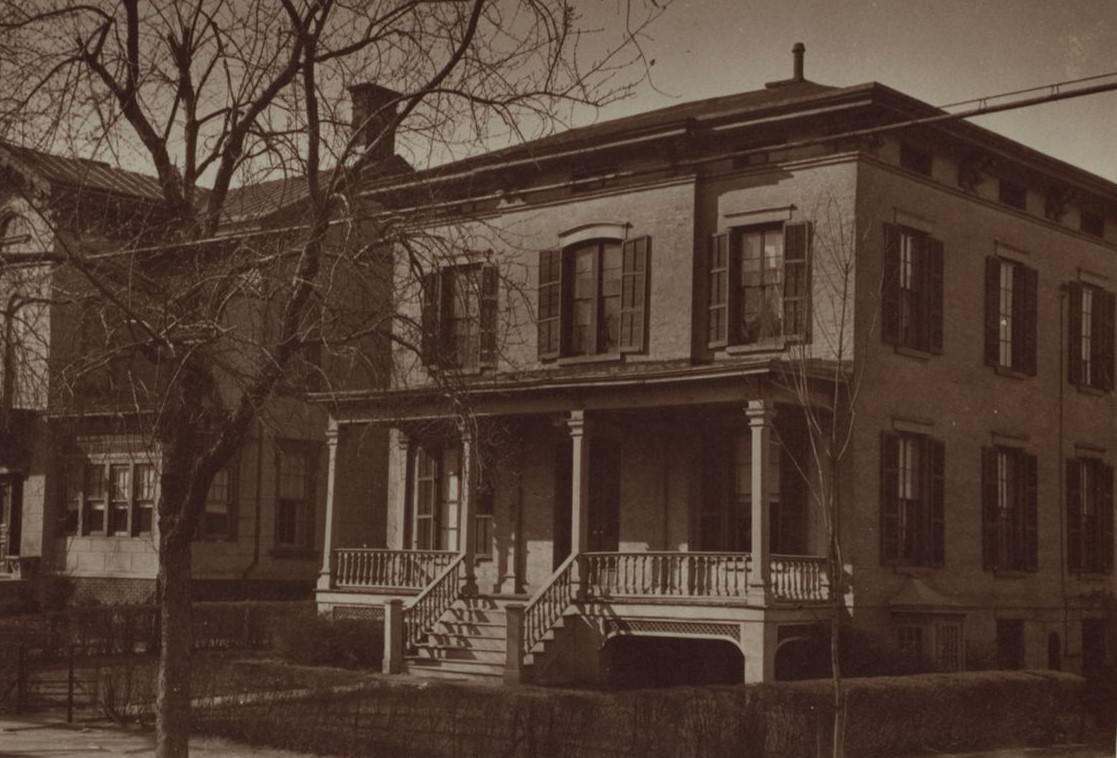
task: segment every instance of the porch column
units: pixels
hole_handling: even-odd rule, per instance
[[[326,590],[332,588],[332,553],[335,515],[337,454],[339,435],[339,428],[336,419],[331,416],[328,422],[326,433],[326,440],[328,448],[328,463],[325,520],[322,553],[322,564],[317,583],[317,589]]]
[[[473,428],[466,420],[459,424],[460,445],[459,516],[458,532],[459,550],[463,555],[464,579],[461,592],[468,596],[477,595],[474,553],[474,498],[476,486],[476,449]]]
[[[751,567],[749,575],[749,595],[766,605],[770,599],[770,565],[768,483],[768,457],[770,453],[770,432],[774,412],[768,400],[750,400],[746,410],[751,432]]]
[[[409,510],[409,503],[411,496],[411,472],[410,468],[411,458],[410,454],[411,444],[411,438],[401,429],[395,429],[397,450],[396,471],[397,485],[395,489],[396,497],[393,505],[396,509],[396,520],[398,532],[398,544],[391,547],[403,550],[410,550],[415,548],[415,535],[414,512]]]
[[[585,410],[570,411],[567,423],[572,445],[571,496],[571,554],[576,556],[588,551],[589,533],[589,441],[587,435]],[[587,578],[583,576],[580,562],[575,568],[575,576],[581,587]]]

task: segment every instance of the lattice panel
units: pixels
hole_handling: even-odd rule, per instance
[[[628,634],[642,634],[681,637],[708,637],[728,638],[736,641],[740,641],[740,628],[738,624],[709,622],[676,621],[649,619],[606,619],[604,623],[605,637]]]
[[[336,620],[343,619],[374,620],[383,620],[384,610],[382,607],[372,606],[334,606],[332,610],[332,618]]]

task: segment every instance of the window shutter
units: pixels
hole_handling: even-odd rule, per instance
[[[708,298],[708,347],[714,348],[728,345],[730,280],[728,234],[714,234],[710,239],[708,254],[709,285]]]
[[[561,250],[548,250],[541,253],[539,263],[538,278],[538,313],[537,322],[538,328],[537,347],[539,359],[554,359],[560,356],[562,325],[562,275],[563,271]]]
[[[940,567],[945,563],[944,482],[945,464],[945,447],[943,441],[928,437],[926,447],[929,458],[929,490],[928,494],[929,508],[929,561],[931,566]]]
[[[881,457],[881,557],[883,563],[892,563],[899,559],[899,436],[893,433],[882,432]]]
[[[942,353],[943,347],[944,291],[944,250],[942,241],[933,237],[927,237],[925,243],[926,284],[927,350],[933,353]]]
[[[482,366],[495,367],[497,359],[497,324],[499,300],[499,281],[497,265],[485,264],[481,268],[481,277],[479,341],[479,361]]]
[[[998,560],[998,504],[997,451],[992,447],[983,447],[982,452],[982,549],[983,569],[990,570],[996,568]]]
[[[1101,290],[1100,295],[1101,329],[1096,333],[1100,336],[1097,343],[1096,358],[1100,375],[1100,388],[1110,392],[1114,387],[1114,342],[1115,330],[1114,326],[1115,314],[1114,293]]]
[[[1038,567],[1038,487],[1037,456],[1028,454],[1024,454],[1019,457],[1023,467],[1023,499],[1024,543],[1025,569],[1031,571],[1036,571]]]
[[[998,366],[1000,362],[999,357],[1000,321],[1000,284],[1001,260],[994,256],[987,256],[985,262],[985,364],[991,366]]]
[[[436,365],[440,346],[441,307],[442,303],[441,288],[441,278],[438,272],[431,272],[423,276],[421,286],[421,302],[422,306],[421,323],[421,350],[424,363],[428,365]]]
[[[1114,514],[1113,491],[1113,466],[1102,464],[1100,468],[1100,479],[1101,485],[1100,500],[1098,507],[1100,522],[1101,552],[1102,568],[1105,573],[1112,572],[1114,560]]]
[[[884,223],[884,252],[882,264],[882,279],[881,286],[882,306],[881,327],[882,341],[888,344],[898,345],[900,341],[900,314],[899,310],[900,292],[900,231],[896,225]]]
[[[1018,264],[1016,271],[1015,291],[1019,294],[1017,300],[1018,311],[1015,315],[1015,322],[1017,333],[1014,337],[1014,344],[1020,345],[1020,360],[1016,367],[1021,371],[1032,376],[1036,375],[1037,347],[1038,281],[1038,273],[1035,269]]]
[[[1068,349],[1068,381],[1073,385],[1079,385],[1083,383],[1081,352],[1082,330],[1082,285],[1077,282],[1070,282],[1068,289],[1068,337],[1067,341]]]
[[[454,299],[457,295],[458,283],[454,280],[459,276],[464,276],[468,282],[466,275],[453,268],[448,267],[441,270],[439,280],[440,309],[437,330],[437,347],[440,365],[448,367],[460,367],[455,342],[455,337],[447,323],[454,313]]]
[[[1081,462],[1077,459],[1067,459],[1066,464],[1066,500],[1067,546],[1067,569],[1071,572],[1081,571],[1082,555],[1082,493]]]
[[[647,303],[648,296],[651,238],[646,236],[624,241],[622,256],[620,331],[620,352],[643,352],[646,348]]]
[[[786,336],[796,336],[803,342],[809,342],[811,338],[811,263],[810,254],[812,229],[810,223],[786,224],[784,232],[783,330]]]

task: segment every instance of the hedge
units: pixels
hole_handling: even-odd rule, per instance
[[[195,713],[195,729],[259,745],[337,755],[387,755],[450,758],[489,754],[512,757],[544,755],[570,758],[647,756],[651,758],[759,755],[798,758],[825,751],[829,733],[832,691],[829,680],[749,685],[604,692],[382,680],[363,693],[319,697],[300,702],[262,702]],[[1081,739],[1087,724],[1083,709],[1083,680],[1073,675],[1048,672],[984,672],[961,674],[938,674],[848,681],[847,755],[872,757],[927,749],[950,750],[1029,744],[1046,744],[1066,738]]]

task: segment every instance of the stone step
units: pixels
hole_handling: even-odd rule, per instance
[[[415,675],[442,678],[468,679],[480,681],[489,680],[495,682],[503,681],[504,665],[486,661],[424,658],[409,656],[407,660],[408,664],[408,672]]]
[[[446,634],[436,631],[427,634],[427,643],[447,647],[459,647],[464,649],[487,650],[504,651],[507,643],[505,637],[452,634]]]
[[[503,610],[462,608],[452,607],[443,614],[440,620],[464,622],[473,622],[497,624],[506,624],[506,615]]]
[[[506,659],[506,653],[502,650],[496,650],[474,649],[455,646],[425,644],[417,647],[417,657],[428,659],[463,661],[489,662],[503,666]]]
[[[432,632],[438,634],[445,634],[475,637],[480,637],[504,639],[506,635],[506,624],[502,623],[447,620],[443,619],[436,622]]]

